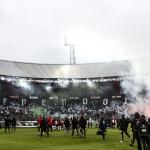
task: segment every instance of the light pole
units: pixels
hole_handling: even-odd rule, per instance
[[[73,42],[68,42],[66,36],[64,39],[64,45],[69,47],[70,51],[70,64],[76,64],[76,60],[75,51],[75,44],[71,43]]]

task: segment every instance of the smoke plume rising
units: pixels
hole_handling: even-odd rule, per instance
[[[150,73],[149,69],[150,61],[149,59],[144,59],[142,60],[137,60],[131,61],[131,73],[130,71],[131,76],[126,78],[121,84],[122,87],[124,92],[129,100],[128,105],[128,111],[130,114],[134,114],[136,112],[140,112],[138,113],[143,114],[146,116],[150,116]]]

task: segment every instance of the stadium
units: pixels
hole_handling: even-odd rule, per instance
[[[150,22],[148,18],[150,18],[149,1],[133,0],[120,1],[116,0],[54,0],[56,1],[48,0],[13,0],[9,1],[0,1],[0,150],[50,150],[48,149],[60,150],[150,150],[150,73],[149,69],[150,63],[150,44],[149,40],[150,27],[149,29]]]
[[[18,114],[18,120],[22,120],[30,121],[34,116],[34,121],[40,113],[43,115],[50,115],[58,117],[58,115],[68,116],[72,116],[76,114],[86,113],[90,117],[94,118],[97,116],[92,116],[104,111],[109,110],[115,113],[115,118],[116,118],[118,107],[123,105],[126,97],[121,88],[120,82],[128,76],[130,71],[128,67],[130,62],[119,62],[92,64],[70,65],[51,65],[31,64],[6,61],[1,61],[0,65],[2,69],[1,76],[1,117],[5,117],[2,115],[10,114],[11,117],[15,114]],[[42,110],[47,112],[37,112]],[[9,68],[5,66],[10,66]]]
[[[121,114],[126,113],[122,111],[128,111],[124,107],[129,103],[131,103],[133,96],[129,93],[125,92],[124,88],[121,84],[127,80],[133,83],[135,75],[131,69],[133,69],[131,61],[118,61],[107,63],[85,64],[61,65],[36,64],[30,63],[26,63],[6,61],[0,61],[1,73],[0,79],[1,86],[0,90],[1,102],[1,116],[3,119],[8,113],[11,117],[16,113],[19,121],[24,120],[28,121],[35,120],[40,113],[43,115],[50,115],[58,117],[63,116],[72,116],[76,114],[86,113],[89,118],[95,118],[98,113],[106,111],[111,112],[115,115],[110,117],[112,119],[117,118]],[[138,62],[141,66],[145,66],[149,62],[149,58],[148,60]],[[144,84],[139,91],[139,93],[144,89]],[[143,76],[148,75],[146,72],[143,72]],[[142,96],[145,97],[146,93]]]
[[[103,114],[107,119],[109,128],[113,128],[115,126],[114,121],[119,119],[123,113],[124,114],[131,119],[132,115],[134,112],[135,107],[130,106],[135,105],[137,101],[139,104],[138,98],[136,98],[140,96],[144,99],[147,95],[148,90],[144,84],[139,89],[137,97],[135,97],[132,94],[133,91],[127,92],[124,87],[122,83],[128,83],[132,84],[126,88],[128,88],[132,85],[133,86],[137,85],[139,81],[135,80],[136,75],[133,71],[133,62],[129,61],[116,61],[107,63],[79,64],[60,65],[27,63],[8,61],[0,60],[0,67],[1,68],[0,75],[0,96],[1,100],[0,105],[0,113],[1,125],[3,128],[4,124],[3,119],[8,116],[12,117],[15,116],[17,120],[17,127],[28,127],[32,128],[37,126],[37,119],[38,115],[52,116],[52,117],[61,119],[62,121],[66,116],[72,118],[73,116],[80,117],[83,113],[89,121],[93,123],[93,128],[97,130],[96,122]],[[146,67],[150,59],[144,59],[146,60],[135,61],[140,65]],[[142,72],[141,76],[148,77],[148,72]],[[147,115],[149,115],[149,111],[144,107],[145,110],[142,110],[141,113],[147,112]],[[145,106],[148,104],[145,101]],[[146,68],[142,68],[141,70]]]

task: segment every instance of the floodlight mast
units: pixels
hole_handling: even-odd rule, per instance
[[[75,50],[75,44],[69,43],[68,44],[65,37],[64,41],[64,45],[69,47],[70,51],[70,64],[76,64]]]
[[[75,50],[75,45],[71,45],[70,48],[70,64],[76,64]]]

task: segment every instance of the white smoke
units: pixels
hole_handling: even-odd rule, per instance
[[[150,59],[144,59],[142,60],[137,60],[131,61],[131,73],[130,71],[131,76],[126,78],[121,84],[123,90],[127,97],[129,97],[130,101],[128,104],[128,112],[132,114],[136,112],[138,112],[147,116],[150,116],[150,73],[149,69],[150,63]]]
[[[47,92],[50,92],[52,89],[53,88],[49,85],[48,84],[45,88]]]
[[[65,79],[66,80],[62,79],[58,79],[58,85],[59,85],[64,88],[66,88],[69,84],[69,80]]]
[[[87,86],[93,88],[95,88],[95,86],[94,82],[90,81],[92,80],[87,79]]]
[[[19,79],[18,78],[16,86],[17,85],[18,87],[22,87],[26,89],[30,89],[30,86],[26,79]]]

